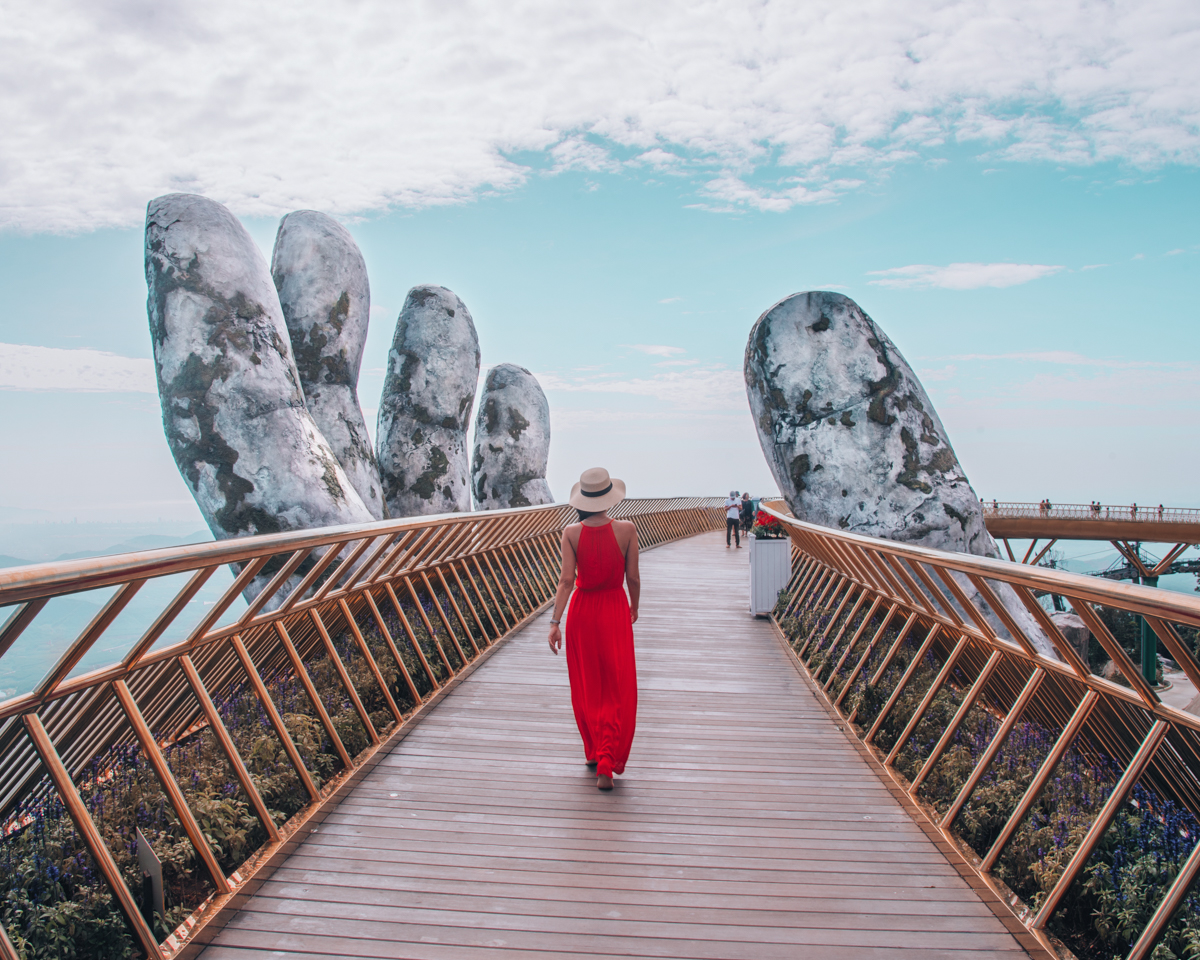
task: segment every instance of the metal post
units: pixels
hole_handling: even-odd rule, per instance
[[[1140,663],[1142,675],[1149,685],[1156,687],[1158,667],[1157,636],[1143,616],[1137,615],[1140,637]],[[1143,585],[1158,587],[1158,576],[1143,576],[1141,580]]]

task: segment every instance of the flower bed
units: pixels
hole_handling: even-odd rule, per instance
[[[1200,823],[1193,814],[1138,783],[1048,926],[1082,960],[1107,960],[1126,956],[1200,837]],[[1034,911],[1045,901],[1120,776],[1120,768],[1083,734],[1066,751],[1045,788],[1000,855],[992,872]],[[1062,731],[1019,719],[952,825],[957,836],[981,857],[988,852]],[[841,707],[865,736],[920,649],[924,635],[909,635],[875,685],[869,682],[898,636],[895,628],[888,629],[859,669],[854,669],[878,627],[878,618],[867,626],[829,688],[834,699],[849,685]],[[999,729],[1002,709],[982,698],[972,706],[917,792],[920,799],[944,815]],[[862,614],[840,616],[832,625],[833,609],[823,609],[785,618],[779,626],[797,649],[816,633],[804,655],[813,678],[825,683],[862,623]],[[960,707],[966,686],[975,678],[953,677],[941,688],[895,758],[895,770],[912,782]],[[875,735],[874,743],[886,754],[894,745],[943,666],[941,660],[927,652]],[[1200,892],[1190,893],[1151,956],[1156,960],[1200,957]],[[828,650],[817,642],[824,634]]]
[[[750,533],[758,539],[782,539],[787,537],[786,530],[777,518],[760,509],[756,514]]]
[[[0,920],[22,959],[130,958],[141,953],[106,883],[49,781],[44,781],[10,813],[0,841],[3,881]],[[161,941],[214,892],[214,887],[149,764],[136,743],[121,743],[96,756],[74,782],[136,900],[140,901],[141,882],[135,836],[139,828],[163,864],[165,915],[155,915],[152,928]],[[268,838],[212,730],[202,727],[162,748],[167,762],[222,869],[227,875],[247,861]],[[280,826],[306,806],[309,797],[245,675],[239,673],[211,696],[275,824]],[[262,678],[306,769],[318,789],[344,766],[301,682],[289,668]],[[353,758],[370,745],[370,737],[323,646],[305,661],[306,670],[347,753]],[[401,603],[429,669],[440,684],[449,677],[442,655],[456,673],[474,654],[469,638],[452,619],[455,643],[447,637],[429,596],[421,596],[422,609],[442,638],[430,637],[414,603]],[[332,641],[375,729],[382,737],[394,727],[395,718],[368,662],[351,631]],[[406,715],[417,706],[389,645],[372,620],[359,618],[362,636],[397,707]],[[434,689],[394,609],[383,617],[407,672],[422,699]],[[501,630],[521,618],[504,585],[487,576],[500,606],[487,599],[486,608]],[[450,588],[461,609],[469,609],[457,587]],[[444,595],[438,594],[444,610],[450,609]]]

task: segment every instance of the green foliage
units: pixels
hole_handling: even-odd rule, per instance
[[[4,883],[0,890],[0,919],[23,960],[134,957],[135,940],[53,788],[45,781],[13,813],[10,823],[25,823],[0,841]],[[135,899],[140,898],[141,880],[134,834],[139,827],[163,864],[166,916],[155,916],[154,931],[162,940],[213,892],[213,884],[139,747],[127,740],[96,757],[76,779],[81,795]],[[472,609],[483,618],[491,639],[522,618],[507,582],[488,573],[480,583],[486,603],[452,585],[449,596],[439,588],[435,597],[452,625],[452,640],[434,605],[435,598],[420,592],[421,611],[410,599],[400,601],[403,615],[388,603],[380,611],[391,642],[373,619],[358,626],[384,685],[402,714],[418,707],[401,668],[402,663],[422,699],[434,690],[424,663],[439,683],[474,656],[474,647],[450,605],[453,597],[482,647]],[[228,875],[264,844],[267,836],[213,732],[205,726],[162,749],[167,762],[218,863]],[[250,684],[236,677],[212,693],[223,723],[275,823],[281,825],[307,805],[309,798],[290,759]],[[342,769],[342,762],[316,708],[289,667],[263,680],[308,773],[318,788]],[[323,644],[303,664],[334,730],[352,759],[371,745],[370,735]],[[397,722],[371,664],[349,630],[332,642],[377,734],[386,735]],[[532,589],[524,571],[506,570],[514,587]]]
[[[1090,859],[1081,880],[1073,885],[1051,923],[1053,931],[1083,960],[1123,958],[1144,929],[1200,836],[1200,825],[1194,816],[1139,784]],[[1057,882],[1119,777],[1120,769],[1083,735],[1068,749],[1028,814],[1017,827],[994,867],[994,874],[1035,910]],[[990,850],[1062,731],[1023,719],[1016,723],[956,818],[952,828],[981,857]],[[994,738],[1009,704],[985,700],[973,704],[920,787],[919,796],[945,815]],[[850,673],[864,648],[853,649],[829,688],[834,697],[848,684],[841,708],[864,731],[872,725],[920,648],[921,638],[907,637],[876,684],[869,683],[897,636],[891,628],[856,673]],[[974,678],[955,669],[895,758],[897,771],[911,780],[919,772],[962,704],[963,694]],[[942,666],[929,654],[917,666],[876,734],[875,743],[883,751],[890,751]],[[1153,953],[1154,960],[1200,960],[1200,891],[1189,894]],[[859,622],[847,623],[841,640],[832,643],[843,623],[830,626],[828,650],[813,640],[805,652],[810,673],[823,683],[843,653]],[[804,609],[793,612],[779,627],[798,649],[813,632],[819,636],[829,625],[834,609]],[[1135,618],[1104,610],[1107,624],[1132,654],[1136,627]],[[867,629],[859,643],[868,643],[873,630]]]

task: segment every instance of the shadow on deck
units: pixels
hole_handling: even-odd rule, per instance
[[[250,960],[261,957],[478,958],[570,957],[745,958],[1026,957],[1015,938],[890,793],[812,692],[777,640],[772,624],[749,617],[747,551],[726,550],[720,534],[710,533],[655,549],[643,559],[644,599],[636,634],[640,693],[638,730],[629,767],[612,794],[599,794],[583,759],[570,708],[565,661],[546,649],[544,614],[465,679],[364,778],[216,936],[204,960]]]

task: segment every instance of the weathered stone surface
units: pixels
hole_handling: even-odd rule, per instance
[[[392,518],[471,510],[466,435],[480,367],[478,338],[470,312],[452,291],[438,286],[424,285],[410,289],[398,319],[380,403],[377,431],[377,457],[387,505]]]
[[[174,458],[212,532],[219,539],[373,520],[306,408],[276,291],[264,258],[240,222],[222,205],[197,195],[171,194],[152,200],[148,205],[145,236],[145,267],[148,290],[147,307],[166,436]]]
[[[852,300],[837,293],[812,292],[792,295],[766,311],[753,327],[745,356],[746,384],[761,443],[783,495],[798,517],[827,526],[954,551],[993,556],[996,548],[986,531],[979,502],[967,480],[924,388],[892,342]]]
[[[798,518],[827,527],[950,551],[998,558],[999,553],[984,524],[981,506],[957,459],[946,432],[920,381],[890,339],[851,299],[833,292],[802,292],[783,299],[761,315],[750,333],[744,363],[747,393],[764,453],[782,494]],[[1049,641],[1009,587],[996,587],[1007,610],[1043,653],[1054,655]],[[992,611],[987,611],[1001,635],[1008,633]],[[978,592],[963,578],[964,593],[973,598]]]
[[[288,331],[306,405],[358,494],[376,519],[387,517],[375,455],[357,395],[358,378],[369,323],[370,293],[366,264],[355,241],[343,226],[325,214],[307,209],[288,214],[280,221],[271,262],[271,271]]]
[[[513,364],[500,364],[487,373],[475,425],[472,470],[472,491],[476,509],[487,510],[553,503],[553,497],[545,477],[550,441],[549,405],[540,384],[528,370]]]
[[[1051,619],[1067,641],[1071,644],[1084,662],[1088,662],[1090,631],[1082,619],[1076,614],[1061,611],[1057,611],[1050,614]]]

